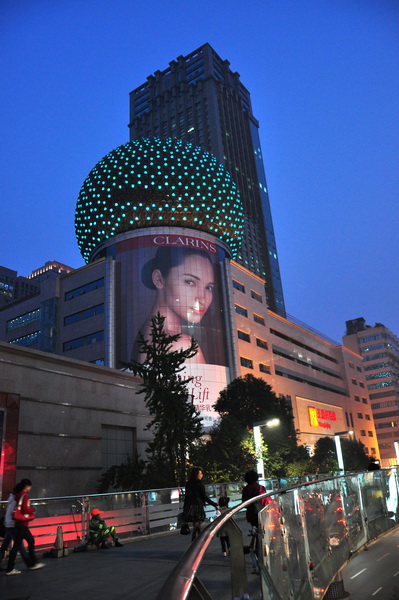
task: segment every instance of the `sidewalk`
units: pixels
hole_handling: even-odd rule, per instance
[[[73,599],[96,600],[153,600],[161,586],[178,561],[183,555],[190,543],[190,536],[181,536],[177,532],[163,536],[147,539],[141,538],[120,548],[113,547],[108,550],[98,550],[73,554],[59,559],[42,559],[46,564],[45,568],[35,571],[28,571],[23,563],[18,562],[16,566],[23,571],[21,575],[6,577],[4,571],[0,571],[0,599],[5,600],[69,600]],[[231,600],[229,557],[221,557],[220,540],[214,538],[203,560],[199,575],[209,592],[220,600]],[[250,564],[248,556],[248,577],[256,591],[258,586],[256,575],[250,575]],[[244,544],[247,530],[244,526]],[[260,598],[258,593],[252,598]]]

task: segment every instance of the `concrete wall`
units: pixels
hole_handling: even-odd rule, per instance
[[[146,446],[151,434],[144,429],[150,419],[141,395],[137,395],[138,381],[132,374],[0,342],[0,391],[4,400],[0,405],[0,410],[5,411],[5,429],[3,440],[7,437],[7,428],[12,426],[11,418],[10,399],[19,406],[15,478],[29,477],[34,483],[33,495],[38,496],[54,496],[93,493],[103,468],[102,459],[102,425],[136,428],[136,445],[138,453],[144,457]],[[14,441],[4,445],[2,472],[4,476],[6,455],[12,455]],[[7,492],[12,482],[10,478],[11,461],[7,469],[7,489],[3,489],[3,494]]]

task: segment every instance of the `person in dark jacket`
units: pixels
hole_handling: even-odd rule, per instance
[[[258,474],[252,470],[245,473],[245,480],[247,484],[243,489],[242,496],[242,502],[265,493],[266,493],[266,489],[258,483]],[[246,510],[246,520],[250,523],[252,527],[258,527],[258,514],[260,506],[255,505],[258,503],[251,503]],[[261,501],[261,506],[265,506],[270,503],[270,498],[266,498]]]
[[[183,509],[183,520],[187,523],[192,523],[193,527],[192,536],[192,541],[201,533],[201,524],[205,519],[205,514],[204,507],[206,503],[211,505],[217,508],[218,504],[214,502],[206,495],[204,483],[202,483],[203,473],[201,468],[193,468],[189,478],[185,486],[185,497]]]
[[[108,547],[106,542],[110,536],[113,540],[116,547],[123,547],[116,536],[115,526],[107,526],[105,522],[101,517],[102,512],[98,509],[93,509],[91,512],[91,519],[89,525],[89,534],[88,539],[90,543],[97,545],[98,548],[107,549]]]
[[[27,559],[22,553],[22,557],[30,570],[40,569],[46,564],[38,562],[35,554],[34,543],[34,538],[29,529],[29,521],[34,519],[35,508],[31,507],[28,494],[31,490],[32,484],[29,479],[23,479],[14,487],[14,494],[16,503],[16,507],[20,506],[21,512],[25,517],[23,521],[15,517],[15,539],[14,544],[9,556],[6,571],[6,575],[19,575],[21,571],[14,568],[16,556],[24,540],[27,542],[29,555]]]

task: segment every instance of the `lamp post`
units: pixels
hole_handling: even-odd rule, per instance
[[[261,479],[264,479],[264,465],[262,453],[262,448],[261,427],[269,427],[269,428],[277,426],[280,424],[280,420],[277,418],[268,421],[256,422],[253,426],[253,432],[254,438],[255,448],[257,459],[257,471]]]
[[[395,455],[396,453],[397,466],[399,466],[399,440],[395,440],[394,443]]]
[[[334,437],[338,462],[338,466],[340,471],[344,471],[344,465],[342,452],[340,436],[342,436],[348,434],[354,434],[353,430],[347,430],[349,431],[334,432]]]

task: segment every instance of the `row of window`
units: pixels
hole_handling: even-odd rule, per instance
[[[247,333],[241,330],[237,330],[237,332],[238,338],[246,342],[251,343],[251,339],[250,334]],[[255,337],[257,346],[263,349],[268,349],[268,345],[266,341],[260,338]]]
[[[390,401],[376,403],[373,403],[372,406],[373,409],[381,408],[385,408],[389,407],[398,406],[399,404],[398,400],[394,400]]]
[[[241,283],[236,280],[233,279],[232,282],[234,288],[242,292],[243,293],[245,293],[245,286]],[[262,295],[255,291],[251,289],[250,292],[251,297],[261,303],[263,303],[263,300]]]
[[[330,371],[314,365],[314,364],[303,361],[296,357],[290,355],[280,350],[273,349],[273,354],[284,358],[292,361],[301,365],[312,369],[316,371],[322,372],[338,379],[342,379],[340,375]]]
[[[364,337],[359,338],[359,343],[365,343],[371,341],[375,341],[383,338],[383,335],[381,334],[374,334],[376,335],[372,335]]]
[[[242,366],[249,369],[253,369],[254,367],[253,360],[244,357],[240,357],[240,362],[241,366]],[[263,364],[264,363],[259,363],[259,371],[265,373],[269,374],[271,373],[269,365]]]
[[[367,433],[368,437],[374,437],[374,435],[372,431],[368,430]],[[366,436],[366,431],[364,430],[360,430],[360,436]]]
[[[359,387],[364,388],[365,388],[365,387],[364,383],[360,381],[358,382],[356,379],[352,378],[351,381],[353,385],[359,385]]]
[[[391,377],[393,376],[392,372],[388,371],[382,371],[382,372],[374,374],[371,374],[366,376],[366,380],[371,380],[389,377]]]
[[[325,359],[338,364],[337,360],[305,344],[278,331],[271,328],[270,332],[280,338],[290,342],[311,352]]]
[[[235,312],[238,314],[247,318],[248,316],[248,310],[243,307],[237,304],[235,304]],[[262,316],[255,313],[253,313],[253,318],[255,322],[264,326],[265,326],[265,320]]]
[[[367,399],[363,397],[362,398],[361,400],[360,397],[361,396],[355,395],[354,397],[355,401],[360,402],[362,399],[362,401],[364,404],[368,404]]]
[[[104,287],[104,277],[94,281],[74,289],[65,293],[65,300],[70,300],[74,298],[90,292],[102,287]]]
[[[348,362],[350,368],[355,369],[359,372],[362,372],[362,369],[358,366],[356,365],[352,362]]]
[[[88,318],[92,316],[104,313],[104,304],[100,304],[78,312],[68,316],[64,318],[64,324],[65,326]]]
[[[68,351],[103,340],[104,338],[104,331],[100,331],[84,336],[68,341],[63,344],[63,350],[64,352]]]
[[[390,422],[379,423],[375,423],[375,428],[378,429],[393,428],[397,427],[398,423],[395,421],[388,421]],[[378,437],[381,437],[381,434],[379,434]]]
[[[390,363],[388,362],[382,362],[378,363],[375,363],[364,367],[364,371],[377,370],[377,369],[386,368],[390,366]]]
[[[365,421],[366,420],[371,420],[370,417],[370,415],[366,414],[364,414]],[[357,413],[357,417],[360,419],[363,419],[363,413]]]
[[[283,372],[279,370],[275,369],[275,374],[279,376],[287,378],[298,382],[307,384],[312,386],[318,388],[338,394],[343,396],[347,395],[345,391],[337,389],[324,385],[318,383],[292,374]]]
[[[17,317],[6,322],[6,327],[7,331],[11,331],[28,323],[38,320],[40,317],[40,307]]]
[[[369,390],[380,389],[386,387],[388,387],[393,386],[394,382],[395,381],[391,380],[390,381],[373,384],[367,386]]]
[[[30,346],[34,345],[38,343],[39,337],[41,332],[40,331],[36,331],[31,333],[24,336],[22,336],[13,340],[10,340],[9,344],[10,343],[23,346]]]

